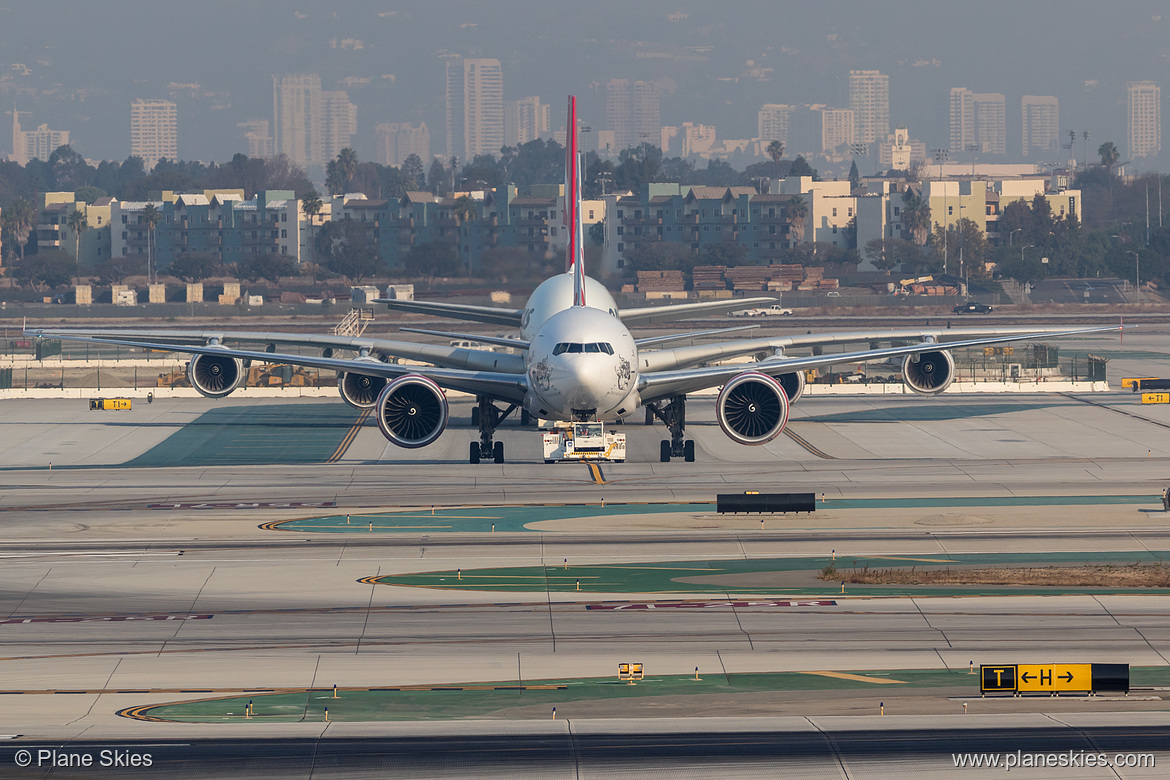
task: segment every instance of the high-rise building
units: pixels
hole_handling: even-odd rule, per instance
[[[856,138],[855,117],[853,110],[826,107],[821,111],[822,117],[822,150],[827,152],[842,147],[847,147],[853,144]]]
[[[448,157],[459,156],[466,161],[479,154],[497,154],[504,144],[504,112],[502,68],[499,59],[473,59],[451,58],[446,62],[446,113]]]
[[[430,157],[430,144],[429,131],[425,122],[418,125],[408,123],[381,123],[375,127],[375,140],[376,158],[379,163],[385,165],[401,166],[411,154],[417,155],[425,166]]]
[[[890,131],[889,96],[889,77],[877,70],[851,70],[849,76],[849,107],[854,113],[856,141],[868,143],[886,139]]]
[[[130,119],[131,155],[141,157],[147,169],[151,169],[162,158],[173,160],[177,159],[177,108],[174,102],[156,99],[152,100],[137,99],[132,102]]]
[[[284,154],[295,164],[307,169],[323,164],[324,158],[321,119],[321,92],[320,77],[316,74],[298,74],[296,75],[274,76],[274,145],[276,154]]]
[[[613,79],[606,83],[605,94],[606,129],[613,132],[617,151],[644,143],[656,143],[661,136],[660,107],[661,90],[656,83],[647,81],[630,81],[626,79]]]
[[[19,114],[29,112],[19,112],[13,109],[13,151],[11,159],[21,165],[25,165],[32,159],[47,161],[54,150],[59,147],[70,143],[70,131],[61,131],[51,130],[47,124],[42,124],[32,131],[23,131],[19,122]]]
[[[1055,152],[1059,150],[1060,127],[1059,122],[1059,108],[1058,99],[1054,96],[1040,96],[1024,95],[1022,99],[1022,153],[1025,158],[1035,153],[1042,154]]]
[[[979,152],[985,154],[1006,154],[1005,96],[998,93],[975,93],[964,87],[955,87],[950,90],[950,150],[952,154],[967,152]]]
[[[764,104],[757,113],[758,121],[757,137],[763,142],[779,141],[787,147],[789,128],[789,118],[794,106],[783,104]]]
[[[273,156],[273,141],[270,131],[270,124],[268,120],[251,120],[244,122],[237,123],[237,127],[243,132],[247,145],[247,157],[252,158],[268,158]]]
[[[1160,88],[1157,83],[1150,81],[1128,82],[1128,152],[1131,159],[1158,155],[1161,151],[1161,129]]]
[[[357,131],[357,108],[349,99],[348,93],[344,91],[322,91],[320,99],[323,163],[336,158],[341,150],[352,146],[352,139]]]
[[[549,132],[551,121],[551,107],[535,95],[515,101],[505,102],[505,122],[504,145],[514,146],[538,139]]]

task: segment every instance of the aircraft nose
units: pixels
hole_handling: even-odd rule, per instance
[[[599,402],[605,395],[609,381],[603,362],[591,356],[586,358],[579,356],[569,361],[571,380],[574,389],[572,403],[574,408],[596,408]]]

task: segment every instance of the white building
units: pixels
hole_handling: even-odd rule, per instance
[[[1022,112],[1022,153],[1025,158],[1035,154],[1042,155],[1058,153],[1060,132],[1058,99],[1054,96],[1040,96],[1024,95],[1021,102]]]
[[[531,96],[515,101],[505,101],[504,123],[504,145],[515,146],[541,138],[549,133],[551,121],[551,107],[537,96]]]
[[[70,131],[61,131],[51,130],[47,124],[42,124],[32,131],[23,131],[19,123],[19,115],[26,112],[20,112],[13,110],[13,151],[11,159],[21,165],[25,165],[32,159],[47,161],[53,152],[59,147],[70,143]]]
[[[375,128],[375,158],[382,165],[400,166],[412,154],[416,155],[423,161],[425,166],[430,158],[430,142],[429,131],[425,122],[418,125],[411,123],[380,123]]]
[[[854,113],[856,140],[865,143],[873,143],[885,138],[890,133],[889,90],[889,76],[878,71],[874,70],[851,70],[849,74],[849,107]]]
[[[1143,157],[1157,156],[1161,151],[1161,123],[1160,88],[1157,83],[1150,81],[1129,82],[1127,86],[1128,151],[1131,159]]]

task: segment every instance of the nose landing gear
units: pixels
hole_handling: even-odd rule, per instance
[[[671,436],[671,441],[662,441],[660,445],[660,462],[666,463],[670,461],[672,457],[682,457],[685,462],[695,462],[695,444],[693,440],[684,440],[685,422],[685,395],[670,396],[668,403],[664,407],[657,403],[646,403],[647,415],[652,415],[662,421],[669,429]]]

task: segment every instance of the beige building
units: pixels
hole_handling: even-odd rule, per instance
[[[273,76],[274,121],[273,126],[274,149],[276,154],[285,154],[292,163],[305,168],[324,165],[324,150],[321,122],[321,90],[320,77],[316,74]]]
[[[59,147],[70,143],[70,131],[61,131],[51,130],[47,124],[42,124],[32,131],[24,131],[21,127],[19,121],[19,115],[26,112],[20,112],[13,110],[13,149],[11,160],[23,166],[33,159],[47,161],[53,152]]]
[[[253,120],[237,123],[237,128],[243,131],[247,147],[247,157],[255,159],[265,159],[273,156],[273,141],[270,130],[270,124],[268,120]]]
[[[531,96],[515,101],[505,101],[504,122],[504,145],[515,146],[541,138],[549,133],[551,121],[551,107],[537,96]]]
[[[483,154],[497,154],[504,143],[504,112],[502,67],[499,59],[466,59],[454,57],[446,62],[446,100],[447,156],[470,160],[473,156]]]
[[[381,123],[375,127],[375,155],[378,162],[384,165],[400,166],[412,154],[417,155],[425,166],[430,158],[430,137],[426,122],[417,125],[410,123]]]
[[[854,113],[856,140],[865,143],[873,143],[886,138],[890,131],[889,92],[889,76],[878,71],[874,70],[851,70],[849,74],[849,107]]]
[[[132,102],[130,119],[131,155],[141,157],[147,170],[151,170],[160,159],[178,160],[177,133],[177,106],[173,101],[153,99],[138,99]]]
[[[1161,123],[1160,88],[1158,84],[1152,81],[1130,82],[1127,86],[1128,152],[1130,159],[1155,156],[1161,153]]]
[[[1021,102],[1022,114],[1022,153],[1024,157],[1059,153],[1060,145],[1059,103],[1055,96],[1042,96],[1024,95]]]
[[[614,154],[626,148],[644,143],[654,143],[661,137],[660,107],[661,91],[656,83],[648,81],[631,81],[627,79],[612,79],[605,84],[605,105],[606,129],[613,133],[615,141]]]
[[[954,87],[950,93],[950,151],[953,156],[965,152],[977,152],[985,154],[1006,154],[1005,96],[998,93],[976,93],[964,87]]]
[[[76,199],[73,192],[48,192],[41,195],[35,239],[39,250],[57,248],[80,260],[81,267],[90,267],[110,259],[111,250],[111,235],[110,226],[112,197],[100,197],[92,205]],[[71,223],[74,212],[85,216],[85,226],[80,233],[80,241]]]

